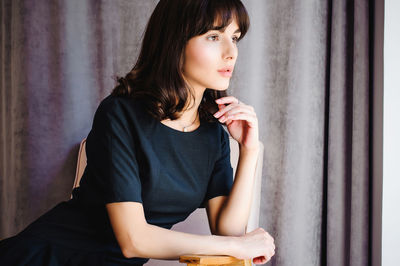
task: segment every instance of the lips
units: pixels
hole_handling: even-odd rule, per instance
[[[222,69],[219,69],[218,71],[222,76],[227,77],[231,77],[232,75],[233,67],[229,66]]]
[[[232,72],[233,70],[233,66],[229,66],[218,70],[218,72]]]

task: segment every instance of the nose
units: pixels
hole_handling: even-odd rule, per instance
[[[223,59],[228,60],[232,60],[236,59],[238,51],[237,50],[236,44],[231,41],[232,40],[228,40],[224,42],[223,52],[222,55]]]

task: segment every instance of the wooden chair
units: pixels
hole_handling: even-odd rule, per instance
[[[202,266],[211,265],[218,266],[222,265],[239,266],[247,266],[252,265],[251,260],[243,260],[228,256],[190,255],[180,256],[179,263],[185,263],[189,266]],[[255,173],[255,190],[253,196],[251,211],[247,227],[246,232],[252,231],[258,227],[260,204],[261,182],[261,174],[263,158],[263,145],[260,141],[260,150]],[[198,209],[193,213],[184,221],[174,226],[173,228],[184,232],[202,234],[210,234],[207,217],[206,213],[204,209]],[[75,177],[73,188],[78,187],[82,176],[86,166],[86,152],[85,147],[86,143],[86,139],[83,139],[80,144]],[[234,139],[230,137],[231,163],[235,173],[239,155],[239,149],[238,144]],[[176,265],[177,262],[160,260],[150,260],[146,264],[147,266],[170,265]]]
[[[180,257],[179,262],[184,263],[185,263],[189,266],[213,265],[216,266],[224,265],[235,266],[250,266],[252,265],[251,260],[246,260],[238,259],[230,256],[226,256],[218,255],[220,256],[198,255],[185,255]]]

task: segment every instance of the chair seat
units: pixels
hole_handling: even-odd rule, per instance
[[[179,262],[184,263],[185,263],[189,266],[197,265],[221,265],[242,266],[251,266],[251,261],[249,260],[245,260],[234,258],[236,257],[218,255],[214,256],[210,255],[183,255],[185,256],[180,256]]]

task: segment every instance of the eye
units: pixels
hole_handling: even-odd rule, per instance
[[[212,35],[206,38],[209,39],[213,41],[216,41],[218,37],[218,35]]]
[[[234,36],[232,39],[234,43],[237,43],[239,41],[239,37],[238,36]]]

